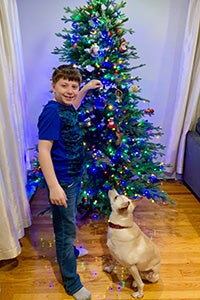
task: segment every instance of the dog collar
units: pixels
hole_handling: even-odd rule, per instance
[[[128,226],[122,226],[118,224],[115,224],[109,221],[108,222],[109,227],[116,229],[122,229],[131,228]]]

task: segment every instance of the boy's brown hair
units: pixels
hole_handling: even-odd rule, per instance
[[[79,85],[80,85],[82,81],[82,77],[78,69],[77,69],[71,65],[60,65],[59,67],[55,68],[53,73],[52,76],[52,83],[54,84],[58,82],[60,78],[67,79],[70,81],[75,81],[79,83]]]

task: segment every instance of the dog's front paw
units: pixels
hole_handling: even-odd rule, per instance
[[[135,280],[134,280],[132,284],[132,286],[133,288],[137,288],[137,284]]]
[[[114,267],[115,266],[112,265],[104,267],[104,269],[103,270],[108,273],[111,273],[113,271]]]
[[[134,298],[142,298],[144,296],[143,292],[137,291],[138,292],[134,292],[131,296]]]

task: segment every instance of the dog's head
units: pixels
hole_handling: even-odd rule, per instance
[[[131,200],[127,197],[125,195],[121,195],[114,189],[110,190],[109,189],[108,195],[110,202],[112,210],[112,212],[120,213],[121,214],[128,213],[132,213],[135,207],[135,205],[132,200]]]

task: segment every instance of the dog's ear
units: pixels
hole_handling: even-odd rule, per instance
[[[137,203],[133,200],[129,200],[131,201],[133,206],[134,206],[134,210],[133,208],[134,211],[137,205]]]
[[[114,192],[115,194],[119,195],[116,189],[114,188],[110,189],[110,192]],[[109,192],[109,191],[108,190],[108,192]]]

